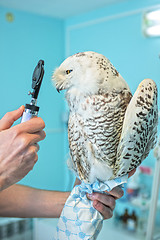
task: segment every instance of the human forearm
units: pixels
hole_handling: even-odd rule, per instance
[[[19,185],[14,185],[0,193],[0,216],[5,217],[44,217],[50,218],[59,217],[69,193],[67,192],[60,192],[41,190],[28,187]]]

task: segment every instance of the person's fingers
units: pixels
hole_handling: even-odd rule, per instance
[[[113,215],[113,210],[109,207],[96,200],[94,201],[93,202],[93,206],[97,211],[101,213],[104,219],[108,219],[112,217]]]
[[[19,148],[17,146],[17,149],[20,149],[23,151],[23,150],[29,148],[27,147],[35,144],[38,142],[43,140],[46,136],[45,132],[43,131],[41,131],[36,133],[30,134],[26,133],[22,134],[19,135],[18,140],[18,144]]]
[[[22,115],[24,111],[25,107],[23,106],[22,106],[16,110],[9,112],[6,113],[0,121],[0,131],[10,128],[16,120],[18,120]]]
[[[135,171],[136,173],[136,168],[134,169],[128,174],[128,178],[130,178],[133,174],[134,176]]]
[[[43,131],[40,131],[36,133],[32,134],[28,134],[29,140],[31,145],[43,140],[46,136],[46,135],[45,131],[41,130]]]
[[[38,144],[35,144],[31,146],[27,149],[26,154],[26,159],[27,159],[31,162],[35,164],[37,162],[38,158],[37,151],[38,153],[39,148]]]
[[[110,191],[108,193],[111,195],[116,199],[117,199],[121,198],[124,194],[124,192],[121,187],[118,186],[114,188]]]
[[[35,133],[40,131],[45,128],[45,124],[42,118],[38,117],[33,117],[33,118],[25,122],[19,124],[11,128],[14,130],[19,132],[20,134],[20,132]]]
[[[96,193],[88,194],[87,195],[87,196],[90,200],[95,201],[95,200],[110,208],[112,211],[115,207],[115,198],[112,196],[106,193],[107,194],[103,193],[99,193],[95,192]]]
[[[37,153],[38,152],[40,148],[39,144],[37,143],[36,143],[33,145],[37,148],[35,149]]]

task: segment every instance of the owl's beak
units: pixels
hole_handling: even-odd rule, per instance
[[[60,93],[60,89],[58,88],[56,88],[57,92]]]
[[[57,86],[56,89],[58,92],[59,94],[60,92],[60,91],[64,90],[64,88],[61,84],[61,86]]]
[[[61,91],[66,89],[66,87],[64,83],[63,81],[62,83],[60,83],[56,84],[56,89],[60,94],[60,90]]]
[[[63,88],[62,84],[56,84],[56,86],[55,86],[58,93],[60,93],[61,90],[63,90]]]

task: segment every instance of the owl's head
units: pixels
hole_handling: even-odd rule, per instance
[[[128,88],[128,86],[124,80],[111,63],[106,57],[98,53],[88,51],[90,52],[86,52],[78,53],[74,55],[69,57],[55,70],[52,78],[58,91],[65,90],[72,90],[69,92],[75,92],[74,90],[78,91],[81,94],[89,95],[92,94],[99,94],[100,92],[105,93],[113,90],[113,88],[121,90],[121,88]]]

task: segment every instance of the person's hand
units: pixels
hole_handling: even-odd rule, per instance
[[[88,198],[93,201],[93,207],[103,215],[104,219],[108,219],[112,217],[113,215],[113,211],[115,207],[116,203],[116,200],[122,197],[124,193],[121,187],[118,186],[114,188],[109,192],[106,191],[106,193],[98,193],[96,192],[90,195],[88,193],[87,196]],[[130,177],[135,173],[136,169],[133,169],[128,175],[128,177]]]
[[[116,200],[122,197],[124,193],[121,187],[114,187],[110,192],[102,193],[95,192],[91,194],[87,194],[88,199],[92,200],[93,202],[93,207],[103,215],[104,219],[108,219],[112,217],[113,215],[113,211],[115,207],[116,203]],[[128,177],[130,177],[135,173],[136,169],[133,169],[128,175]],[[76,179],[74,186],[77,185],[81,184],[81,181],[78,179]]]
[[[0,190],[2,190],[17,182],[23,178],[29,171],[33,169],[33,167],[37,161],[38,157],[37,153],[39,149],[39,145],[37,143],[45,138],[45,133],[43,130],[45,126],[44,122],[41,118],[37,117],[33,118],[27,122],[21,123],[15,126],[11,127],[14,122],[22,116],[24,110],[24,106],[21,106],[20,108],[14,111],[6,113],[4,117],[0,121]]]
[[[124,193],[121,187],[114,187],[110,192],[102,193],[95,192],[91,194],[87,194],[87,197],[91,200],[93,201],[93,207],[103,215],[104,219],[108,219],[112,217],[113,215],[113,211],[115,207],[116,203],[116,200],[122,197]]]

